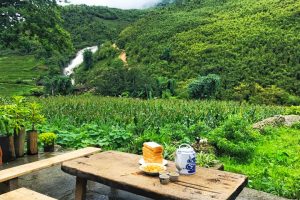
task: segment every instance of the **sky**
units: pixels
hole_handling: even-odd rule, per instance
[[[161,1],[159,0],[67,0],[73,4],[78,4],[95,5],[106,6],[115,8],[128,9],[138,9],[150,7],[154,5],[159,2]]]

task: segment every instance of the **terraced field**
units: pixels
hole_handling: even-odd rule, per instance
[[[0,57],[0,96],[23,95],[28,93],[32,88],[36,88],[36,78],[45,73],[46,68],[40,64],[40,62],[35,59],[32,55],[21,56],[17,55],[7,55]]]

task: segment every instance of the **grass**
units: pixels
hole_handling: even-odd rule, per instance
[[[20,55],[13,55],[9,55],[1,56],[0,59],[0,95],[5,96],[20,95],[28,93],[31,89],[36,87],[35,82],[36,78],[45,73],[46,68],[42,66],[39,61],[38,61],[31,55],[22,56]]]
[[[252,159],[248,162],[244,163],[240,163],[228,157],[222,157],[221,159],[225,165],[225,170],[243,174],[246,174],[249,178],[249,187],[275,194],[281,196],[300,199],[300,130],[282,127],[280,128],[269,128],[268,130],[258,143]]]

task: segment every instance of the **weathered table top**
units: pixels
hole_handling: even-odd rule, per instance
[[[144,196],[157,199],[184,199],[189,200],[196,199],[200,200],[234,199],[240,193],[247,183],[247,176],[232,173],[199,167],[195,175],[187,176],[180,175],[178,182],[172,183],[171,182],[167,185],[161,185],[158,177],[154,177],[148,176],[139,170],[139,166],[138,162],[141,156],[137,155],[112,151],[108,151],[82,158],[62,163],[62,170],[67,173],[85,179],[98,182],[115,188],[127,191]],[[173,162],[169,162],[167,171],[175,171],[175,165]]]

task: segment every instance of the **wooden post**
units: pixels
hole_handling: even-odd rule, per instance
[[[1,183],[0,187],[0,191],[3,193],[9,192],[15,190],[19,188],[18,182],[18,178],[13,178],[15,179],[12,179],[8,181]]]
[[[115,188],[111,187],[110,190],[110,194],[109,198],[110,200],[114,200],[118,199],[118,190]]]
[[[81,179],[83,178],[76,177],[76,183],[75,196],[75,200],[85,200],[86,196],[86,192],[87,180],[85,179]]]
[[[2,165],[2,157],[3,155],[1,145],[0,147],[0,165]]]

